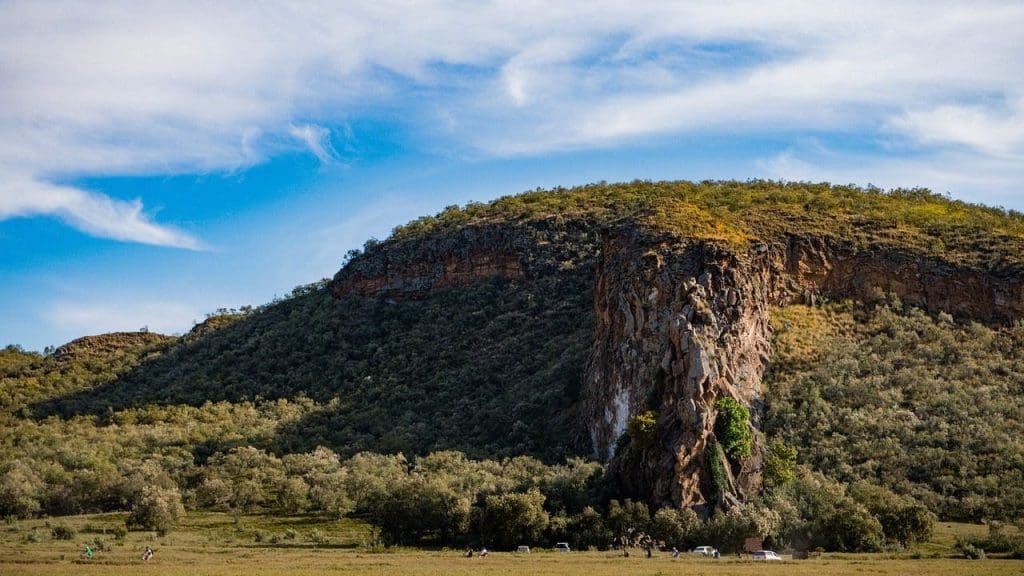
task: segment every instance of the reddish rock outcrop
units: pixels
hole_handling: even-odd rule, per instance
[[[903,302],[935,312],[944,311],[958,317],[986,322],[1007,323],[1024,317],[1024,274],[1021,270],[988,271],[939,260],[892,247],[877,247],[861,250],[819,238],[791,237],[785,246],[773,250],[775,265],[782,274],[776,274],[777,278],[789,281],[790,292],[812,299],[817,296],[871,300],[883,293],[896,294]]]
[[[564,222],[558,218],[538,221],[463,227],[453,231],[436,233],[425,237],[388,243],[373,248],[353,260],[337,273],[332,284],[332,293],[338,297],[351,295],[417,298],[439,291],[483,280],[499,278],[514,280],[576,268],[593,260],[598,232],[585,223],[576,221]]]

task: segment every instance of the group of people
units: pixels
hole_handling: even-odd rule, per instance
[[[463,556],[467,558],[472,558],[474,555],[474,551],[472,547],[467,547],[467,548]],[[482,558],[487,557],[489,553],[486,547],[482,547],[477,555]]]

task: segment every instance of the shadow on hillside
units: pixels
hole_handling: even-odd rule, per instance
[[[161,354],[143,360],[135,367],[111,382],[73,392],[30,406],[34,417],[91,415],[104,416],[118,411],[155,405],[183,405],[200,406],[207,402],[240,402],[314,395],[318,386],[311,385],[314,366],[304,366],[313,350],[308,340],[318,324],[341,324],[351,320],[344,307],[325,292],[321,291],[282,301],[216,329],[198,334],[188,334]],[[320,338],[322,348],[335,344],[337,339]]]
[[[339,301],[322,291],[285,300],[200,337],[186,339],[111,382],[32,406],[35,417],[95,415],[103,422],[124,410],[160,406],[302,398],[265,446],[279,452],[307,451],[323,444],[345,455],[363,451],[418,453],[457,448],[472,455],[496,457],[528,453],[555,462],[579,452],[578,415],[580,389],[593,335],[592,291],[587,274],[514,285],[501,282],[484,282],[413,301],[361,298]],[[200,458],[231,447],[215,443],[195,448]],[[148,417],[143,410],[135,419]]]

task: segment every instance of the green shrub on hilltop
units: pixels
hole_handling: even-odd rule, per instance
[[[785,234],[808,235],[838,239],[862,245],[881,244],[900,246],[948,260],[988,268],[1024,265],[1024,214],[963,202],[921,188],[886,190],[834,185],[826,183],[755,181],[744,182],[731,181],[598,183],[572,188],[541,189],[484,203],[471,203],[462,208],[449,207],[437,215],[420,218],[393,230],[392,240],[401,240],[448,231],[464,225],[497,221],[548,218],[586,218],[605,225],[628,218],[661,230],[689,237],[710,239],[741,247],[753,239],[768,240]]]

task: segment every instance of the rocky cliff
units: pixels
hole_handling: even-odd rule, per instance
[[[561,274],[587,274],[593,290],[594,331],[589,362],[582,373],[580,442],[614,469],[627,491],[653,502],[688,506],[729,505],[756,493],[761,484],[763,446],[758,433],[762,376],[771,356],[769,311],[773,306],[831,298],[873,299],[890,292],[913,305],[963,318],[1002,323],[1024,317],[1024,273],[1017,267],[985,269],[891,243],[851,242],[826,234],[784,233],[749,240],[744,246],[665,231],[639,219],[597,220],[561,216],[496,223],[476,223],[455,229],[387,242],[354,259],[335,276],[331,291],[337,297],[417,298],[496,277],[518,283]],[[754,444],[751,457],[734,463],[715,449],[716,400],[729,396],[751,409]],[[655,442],[643,444],[627,437],[631,419],[647,413],[655,418]],[[720,459],[727,474],[723,485],[712,476],[710,458]]]
[[[725,395],[754,407],[760,396],[760,381],[769,356],[768,271],[764,258],[742,257],[707,242],[689,242],[669,237],[653,238],[633,227],[607,235],[596,279],[595,302],[597,326],[585,388],[586,421],[595,452],[613,463],[633,492],[645,495],[650,500],[691,506],[707,504],[714,492],[704,456],[715,435],[715,401]],[[722,462],[731,475],[723,496],[731,502],[759,488],[761,453],[758,443],[751,458],[735,466]],[[646,411],[652,411],[657,421],[656,443],[642,448],[636,443],[619,444],[631,417]]]
[[[586,222],[553,217],[534,221],[465,226],[453,231],[378,245],[353,260],[336,274],[331,289],[335,296],[378,296],[419,298],[447,289],[486,279],[527,280],[548,275],[587,269],[595,260],[599,239],[599,230]]]

